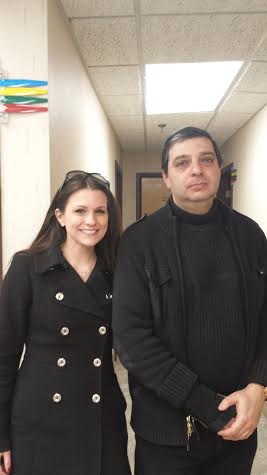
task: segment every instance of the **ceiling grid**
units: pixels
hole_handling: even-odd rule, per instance
[[[83,60],[87,67],[89,76],[122,146],[124,151],[151,151],[159,149],[169,133],[178,128],[189,125],[193,125],[206,128],[221,145],[267,103],[267,0],[261,0],[179,0],[97,0],[61,0],[66,15],[70,18],[73,31]],[[214,112],[147,115],[145,109],[145,64],[177,62],[220,61],[241,60],[245,62],[242,70],[228,90]],[[167,126],[162,130],[157,126],[162,122]]]

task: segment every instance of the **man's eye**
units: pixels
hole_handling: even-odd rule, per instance
[[[176,167],[182,168],[185,167],[188,163],[188,161],[186,160],[182,160],[176,163]]]
[[[203,161],[206,163],[213,163],[214,159],[213,157],[203,157],[202,160]]]

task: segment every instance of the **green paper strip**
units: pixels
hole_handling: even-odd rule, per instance
[[[47,103],[49,99],[45,98],[38,97],[24,96],[0,96],[0,103],[11,104],[34,104]]]

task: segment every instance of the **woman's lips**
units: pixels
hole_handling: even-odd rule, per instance
[[[93,235],[97,233],[98,231],[97,229],[91,230],[86,230],[88,229],[84,230],[86,229],[81,229],[80,231],[87,235]]]

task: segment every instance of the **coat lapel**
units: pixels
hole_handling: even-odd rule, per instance
[[[59,305],[81,311],[89,315],[92,314],[101,318],[103,315],[106,305],[112,303],[112,297],[111,288],[108,275],[103,266],[99,261],[97,263],[90,276],[88,283],[84,283],[63,257],[58,248],[56,248],[48,252],[35,256],[35,270],[37,274],[54,276],[51,280],[53,287],[53,300]]]
[[[63,274],[61,280],[55,288],[54,297],[53,295],[54,300],[57,304],[84,312],[88,314],[93,314],[101,318],[103,311],[100,306],[96,301],[94,297],[90,291],[88,287],[75,273],[72,269],[66,269]]]
[[[88,282],[84,283],[75,272],[72,268],[67,268],[63,274],[60,284],[57,288],[54,298],[59,304],[70,308],[77,309],[86,313],[91,314],[103,318],[104,308],[112,303],[112,294],[109,282],[106,274],[103,270],[100,265],[97,264],[91,275]]]

